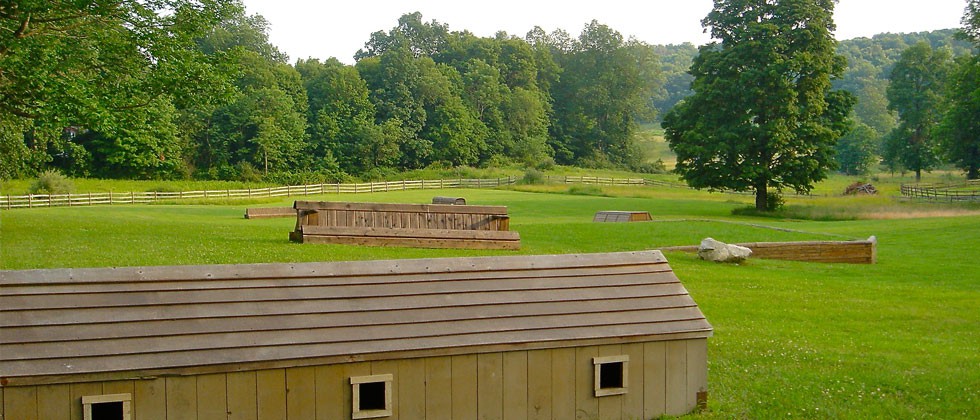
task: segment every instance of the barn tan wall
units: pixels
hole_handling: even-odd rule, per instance
[[[81,397],[85,395],[132,393],[133,420],[198,420],[221,419],[239,420],[350,419],[352,394],[349,377],[393,373],[393,419],[635,419],[687,413],[695,409],[697,392],[707,388],[706,355],[706,338],[682,341],[657,342],[396,360],[138,380],[0,388],[0,420],[82,419]],[[593,396],[593,356],[629,355],[628,390],[626,394],[597,398]]]

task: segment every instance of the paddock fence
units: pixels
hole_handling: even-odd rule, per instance
[[[619,178],[607,177],[585,176],[545,176],[545,182],[550,183],[577,184],[606,185],[613,186],[623,185],[624,186],[658,186],[678,188],[690,188],[686,184],[647,179],[635,178]]]
[[[403,180],[399,181],[340,184],[319,184],[228,190],[213,190],[166,192],[117,192],[12,196],[8,195],[0,196],[0,209],[62,207],[101,205],[147,204],[195,199],[199,200],[302,196],[313,195],[351,193],[355,194],[410,190],[461,188],[493,188],[516,184],[518,177],[505,177],[503,178],[476,179]]]
[[[910,198],[940,201],[960,202],[967,201],[980,201],[980,180],[972,180],[964,183],[940,185],[941,184],[904,184],[900,187],[902,196]]]

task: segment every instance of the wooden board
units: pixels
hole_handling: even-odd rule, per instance
[[[478,418],[482,420],[503,420],[503,415],[504,397],[503,378],[504,374],[503,369],[503,359],[501,353],[486,353],[477,355],[477,379],[478,401],[477,399]]]
[[[428,248],[496,249],[515,250],[520,249],[520,237],[517,232],[507,231],[481,230],[421,229],[392,228],[382,227],[349,227],[303,226],[301,236],[294,234],[289,237],[304,243],[324,243],[369,246],[390,246]]]
[[[26,387],[17,387],[7,388],[4,390],[3,411],[6,420],[7,419],[39,420],[38,414],[38,395],[37,397],[38,388],[33,386]]]
[[[160,378],[146,379],[134,381],[133,410],[133,420],[153,420],[165,418],[167,406],[166,385],[166,379]],[[252,419],[229,416],[227,420],[254,420]]]
[[[256,372],[252,371],[248,372],[236,372],[228,373],[226,377],[227,381],[228,409],[228,420],[257,420],[258,416],[257,387],[257,381]]]
[[[534,350],[527,352],[527,382],[528,386],[527,405],[527,419],[532,420],[541,420],[552,419],[552,381],[553,375],[552,350]]]
[[[398,412],[400,420],[421,420],[426,418],[426,391],[427,387],[426,376],[426,366],[425,359],[404,359],[397,362],[398,376],[396,379],[397,393],[398,397],[397,404]]]
[[[289,207],[276,207],[274,208],[247,208],[244,217],[247,219],[280,218],[293,218],[297,216],[297,212],[296,209]]]
[[[171,377],[166,379],[166,416],[167,420],[197,420],[197,377]]]
[[[304,419],[315,419],[316,415],[316,394],[315,371],[314,367],[286,368],[286,388],[287,418],[293,419],[297,418]]]
[[[688,413],[693,407],[688,405],[689,399],[687,395],[688,391],[687,380],[687,343],[684,341],[672,341],[666,343],[666,414],[677,416]]]
[[[316,420],[330,420],[343,418],[346,412],[344,396],[344,387],[350,387],[348,378],[344,374],[344,365],[340,364],[316,366],[315,370],[316,392]]]
[[[860,264],[875,264],[877,260],[877,239],[873,236],[867,240],[861,241],[811,241],[789,242],[765,242],[739,243],[735,245],[747,247],[753,251],[751,258],[773,259],[812,262]],[[697,252],[699,246],[679,246],[662,248],[666,251]]]
[[[227,374],[209,374],[197,376],[197,419],[217,419],[228,418],[228,410]]]
[[[571,348],[559,348],[551,351],[552,357],[552,417],[556,419],[572,419],[576,418],[576,356],[575,349]]]
[[[455,420],[474,420],[478,418],[478,372],[477,355],[460,355],[451,357],[451,372],[452,384],[451,389],[452,401],[451,405],[452,413],[451,418]]]
[[[256,372],[257,404],[257,420],[286,420],[286,384],[285,369],[271,369]]]
[[[523,351],[509,352],[503,354],[503,368],[502,373],[503,385],[503,420],[524,420],[528,418],[529,385],[528,352]]]
[[[50,385],[37,387],[37,393],[36,395],[38,412],[36,416],[40,419],[63,420],[67,420],[71,418],[71,408],[72,402],[69,385],[61,384],[63,385]]]
[[[433,418],[442,418],[447,419],[452,418],[453,412],[453,387],[452,378],[453,365],[451,357],[425,358],[425,375],[426,379],[425,396],[425,402],[426,416]]]
[[[667,354],[665,342],[643,343],[644,359],[644,418],[657,418],[663,416],[667,411],[666,405],[667,393]]]

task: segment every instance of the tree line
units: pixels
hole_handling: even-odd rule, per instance
[[[351,175],[377,178],[401,170],[425,167],[568,164],[649,170],[633,140],[638,121],[651,120],[656,113],[649,99],[661,86],[659,61],[652,46],[624,37],[614,30],[593,20],[577,38],[561,30],[549,34],[537,27],[522,38],[501,32],[492,37],[478,37],[467,31],[451,31],[447,24],[423,20],[419,12],[403,15],[392,30],[374,32],[349,66],[337,60],[298,59],[294,64],[268,40],[268,24],[260,15],[249,15],[239,0],[200,2],[192,0],[57,2],[27,0],[0,7],[0,177],[26,177],[51,168],[75,177],[243,179],[298,176],[334,180]]]

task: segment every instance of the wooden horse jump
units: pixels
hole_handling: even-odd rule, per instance
[[[376,246],[396,246],[434,248],[503,249],[515,250],[520,248],[520,238],[518,233],[509,231],[509,217],[505,206],[481,206],[425,204],[357,203],[296,201],[294,207],[297,212],[297,223],[294,231],[290,233],[290,240],[303,243],[329,243]]]
[[[247,208],[245,214],[245,219],[275,218],[296,217],[296,210],[291,207],[275,207],[273,208]]]
[[[652,220],[650,213],[645,211],[598,211],[594,217],[593,222],[627,222],[648,221]]]

